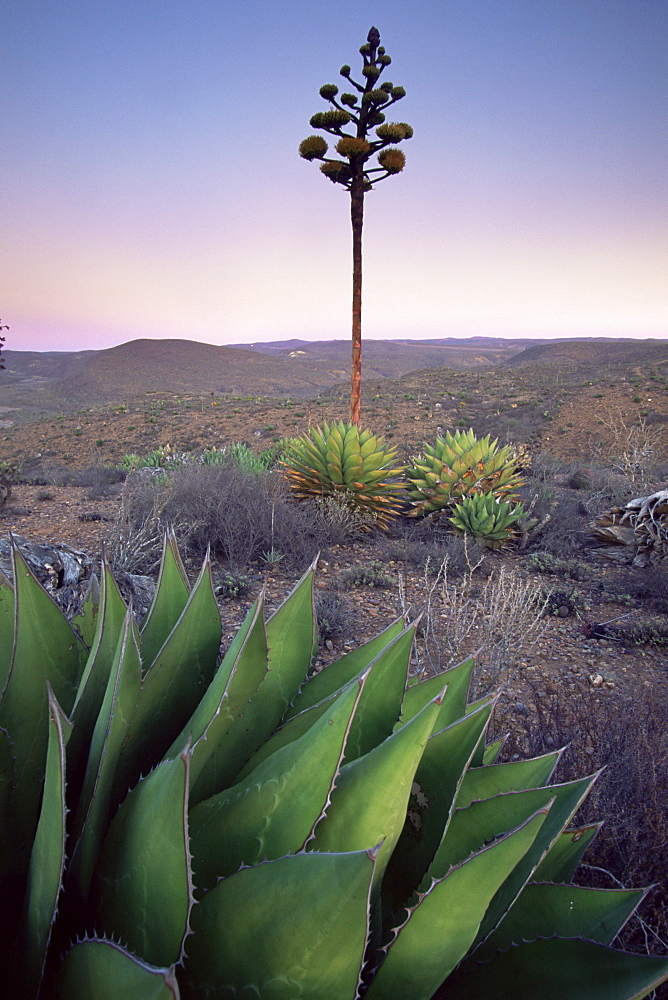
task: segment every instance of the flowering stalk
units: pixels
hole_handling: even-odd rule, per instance
[[[357,92],[339,94],[339,88],[333,84],[324,84],[319,92],[331,109],[312,115],[310,126],[327,132],[336,139],[335,148],[340,158],[327,157],[328,143],[321,135],[312,135],[303,140],[299,147],[300,154],[304,159],[321,161],[320,169],[331,181],[342,185],[350,192],[353,247],[351,410],[351,422],[360,425],[362,268],[362,242],[364,195],[375,183],[403,170],[406,156],[396,145],[413,136],[412,126],[402,122],[386,123],[386,110],[405,96],[405,89],[388,81],[378,85],[379,78],[391,61],[380,41],[379,31],[372,26],[365,44],[361,46],[363,84],[352,78],[350,65],[341,66],[340,74]],[[375,156],[379,165],[372,166],[368,163]]]

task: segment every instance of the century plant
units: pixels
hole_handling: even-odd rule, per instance
[[[362,292],[362,237],[365,194],[378,182],[403,171],[406,156],[398,147],[399,143],[413,136],[413,128],[405,122],[386,122],[386,111],[405,96],[405,89],[388,81],[379,84],[379,78],[392,60],[380,43],[380,33],[372,26],[364,44],[358,49],[363,58],[362,83],[352,79],[350,65],[341,66],[340,74],[355,91],[340,94],[336,84],[324,84],[319,91],[320,95],[330,106],[329,110],[312,115],[310,122],[311,126],[329,133],[335,141],[336,157],[328,157],[328,142],[321,135],[310,135],[300,143],[299,152],[304,159],[321,161],[320,170],[333,182],[341,185],[350,192],[353,245],[351,408],[351,423],[360,424],[361,361],[362,355],[361,326]],[[379,166],[368,165],[374,156]]]
[[[436,677],[407,682],[414,628],[399,620],[373,639],[314,674],[313,566],[266,623],[261,595],[221,660],[218,655],[221,632],[208,561],[191,588],[172,537],[167,538],[154,602],[139,629],[103,562],[98,607],[91,596],[71,625],[13,548],[14,585],[0,579],[0,649],[3,672],[0,708],[2,970],[5,995],[43,1000],[171,1000],[206,996],[325,1000],[464,1000],[473,996],[605,1000],[642,997],[668,976],[668,959],[626,954],[611,943],[645,894],[640,890],[596,890],[568,884],[597,827],[567,828],[596,776],[549,785],[559,751],[531,760],[496,763],[501,742],[485,745],[493,698],[467,704],[470,660]]]
[[[522,503],[514,504],[510,501],[500,500],[492,493],[463,496],[459,503],[454,504],[453,513],[448,519],[458,532],[472,536],[490,548],[499,548],[514,537],[517,523],[525,512]]]
[[[354,424],[341,422],[329,424],[325,420],[322,425],[286,443],[280,467],[295,496],[301,499],[336,496],[364,514],[370,515],[379,527],[385,528],[404,506],[405,483],[396,481],[403,474],[404,466],[396,466],[397,450],[387,445],[384,438]]]
[[[446,432],[444,436],[438,436],[434,445],[425,444],[422,455],[412,459],[406,469],[406,475],[411,483],[408,494],[415,503],[415,514],[427,514],[448,510],[463,497],[490,493],[500,500],[516,499],[516,490],[524,482],[518,470],[515,450],[510,446],[499,448],[497,440],[492,441],[489,435],[479,440],[470,428],[466,431]]]

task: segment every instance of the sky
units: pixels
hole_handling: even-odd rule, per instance
[[[365,338],[502,336],[543,337],[595,336],[668,337],[667,192],[668,0],[253,0],[4,0],[0,19],[0,320],[8,326],[6,348],[18,350],[97,350],[137,338],[181,338],[216,344],[350,337],[352,259],[349,194],[297,154],[312,114],[328,107],[317,91],[323,83],[344,84],[338,69],[347,62],[359,77],[359,48],[374,24],[393,63],[382,76],[408,91],[390,117],[413,124],[415,136],[403,144],[407,168],[371,190],[365,198],[363,332]]]

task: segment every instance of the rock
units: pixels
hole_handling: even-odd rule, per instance
[[[603,676],[599,673],[594,673],[589,676],[589,680],[592,686],[596,688],[600,688],[604,684],[604,680]]]

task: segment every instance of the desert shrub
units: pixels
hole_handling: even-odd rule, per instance
[[[192,557],[200,559],[210,545],[213,554],[239,569],[269,553],[279,554],[289,564],[300,568],[309,564],[318,551],[342,537],[341,522],[335,522],[330,509],[325,510],[319,505],[302,505],[291,502],[286,484],[276,474],[247,472],[234,465],[208,465],[189,463],[162,476],[159,469],[152,476],[148,469],[128,477],[123,494],[117,530],[153,530],[155,552],[159,557],[159,541],[162,527],[172,525],[180,545]]]
[[[18,481],[31,485],[46,486],[63,486],[78,485],[78,471],[69,468],[60,463],[47,458],[35,458],[33,459],[24,459],[20,464],[17,474]]]
[[[535,480],[548,484],[554,484],[563,471],[565,464],[562,460],[547,452],[540,452],[533,456],[530,472],[531,477]]]
[[[606,639],[628,647],[644,645],[662,647],[668,646],[668,624],[660,620],[637,622],[629,619],[625,614],[621,619],[600,623],[589,620],[584,622],[585,633],[589,638]]]
[[[559,558],[549,552],[539,551],[530,554],[527,561],[529,568],[535,572],[544,573],[580,581],[590,579],[592,575],[592,568],[580,560]]]
[[[587,509],[579,498],[569,491],[560,490],[556,497],[556,502],[552,506],[549,520],[530,537],[528,547],[538,549],[542,552],[562,558],[568,558],[580,552],[587,535],[586,526],[589,516]]]
[[[350,505],[345,498],[338,495],[317,497],[312,503],[311,515],[320,526],[324,537],[328,539],[328,544],[337,545],[344,545],[360,537],[375,523],[373,518],[356,507]]]
[[[122,484],[127,476],[127,470],[121,467],[97,464],[76,471],[75,483],[87,488],[86,499],[93,500],[118,494]]]
[[[396,520],[386,535],[377,535],[373,541],[384,562],[399,561],[423,569],[427,566],[429,572],[435,574],[444,559],[448,557],[448,570],[451,578],[465,574],[471,561],[480,565],[480,573],[484,572],[486,548],[471,537],[455,533],[446,521],[427,517],[419,520],[405,518]]]
[[[626,582],[627,589],[635,597],[642,600],[649,600],[653,602],[655,608],[660,612],[668,613],[668,565],[662,563],[646,566],[640,574],[631,576]]]
[[[579,468],[570,474],[567,483],[570,488],[576,490],[580,490],[591,491],[593,484],[592,471],[587,468]]]
[[[350,615],[346,600],[341,594],[324,591],[317,591],[315,598],[315,609],[318,632],[320,642],[336,640],[348,633],[350,626]]]
[[[569,617],[575,615],[581,617],[587,609],[587,601],[583,593],[575,587],[568,591],[556,589],[551,590],[545,593],[545,613],[553,616],[564,617]]]
[[[634,490],[643,489],[651,483],[654,467],[660,458],[659,451],[661,436],[660,427],[650,426],[643,415],[636,422],[627,417],[618,409],[609,409],[600,415],[599,422],[602,428],[603,440],[598,447],[599,454],[607,458],[615,470],[625,477]]]
[[[350,587],[388,588],[394,585],[394,578],[387,572],[387,568],[381,561],[372,561],[363,565],[356,566],[342,572],[336,582],[338,589],[344,590]]]
[[[402,610],[410,619],[422,615],[419,632],[422,640],[418,648],[418,669],[422,674],[436,673],[469,655],[475,654],[477,664],[474,676],[474,689],[479,693],[491,683],[496,686],[509,683],[519,660],[542,636],[547,626],[547,620],[544,615],[548,597],[533,581],[502,565],[480,584],[476,575],[479,565],[470,561],[463,578],[454,584],[449,571],[449,561],[446,557],[434,579],[426,570],[420,588],[409,603],[404,580],[400,575],[399,602]]]
[[[225,568],[218,571],[216,575],[214,589],[217,597],[225,599],[235,599],[244,596],[250,592],[253,587],[253,580],[248,576],[234,569]]]

